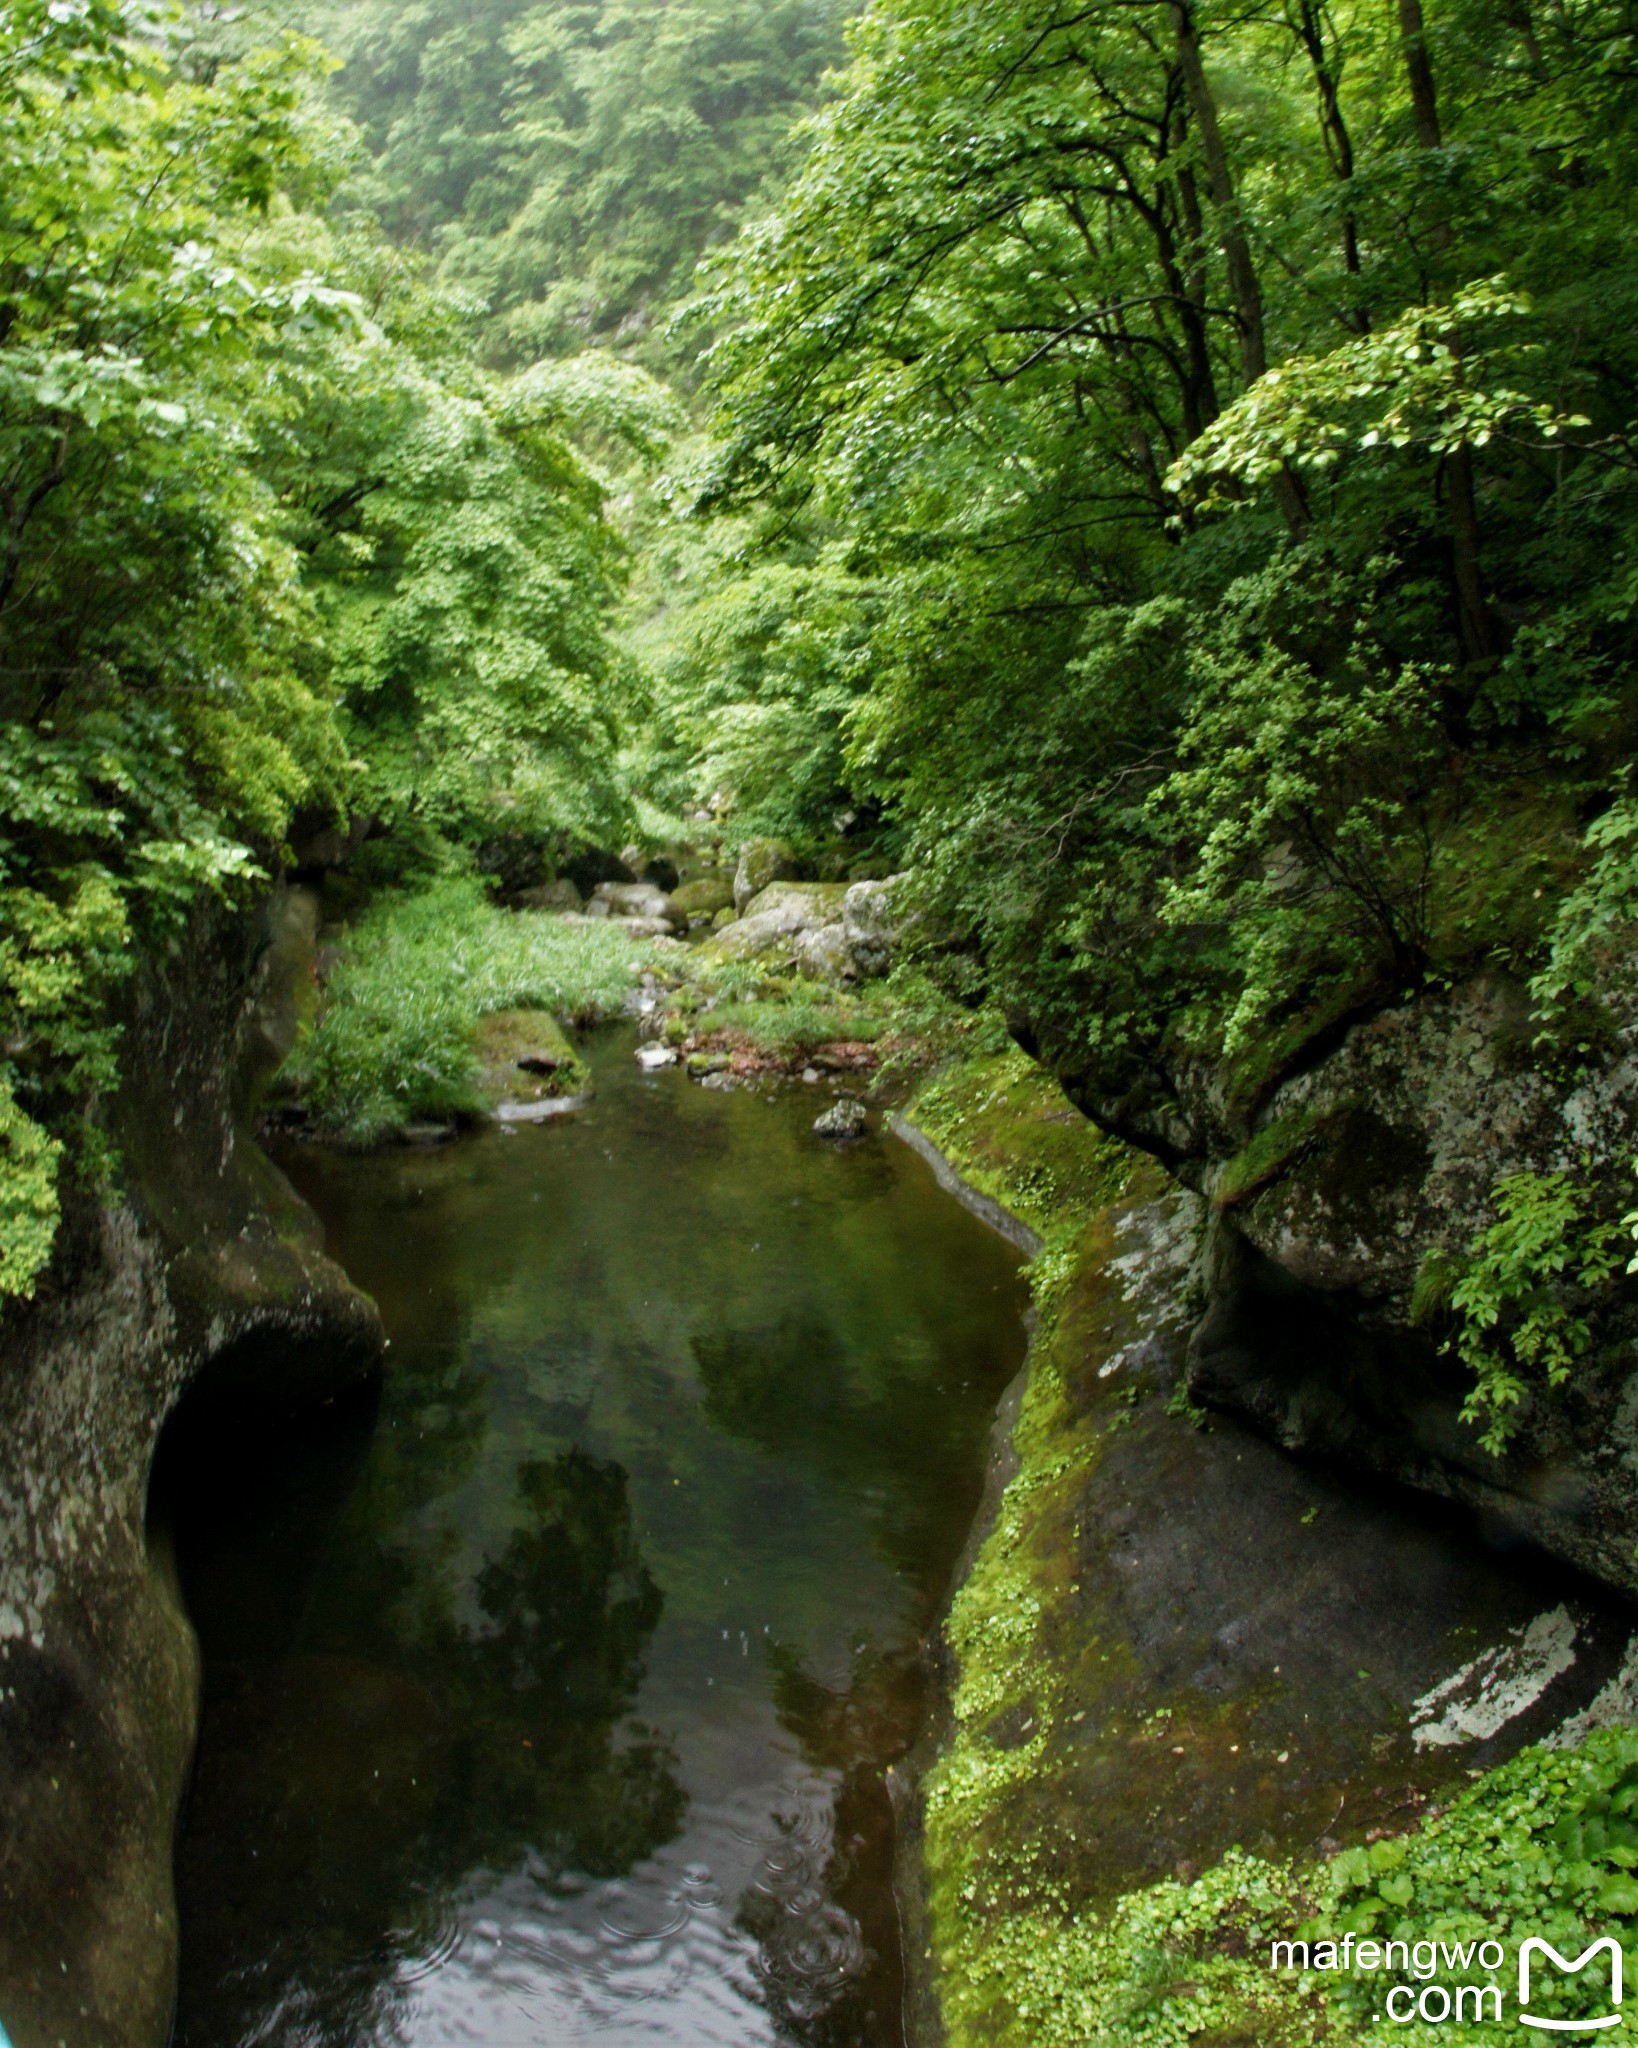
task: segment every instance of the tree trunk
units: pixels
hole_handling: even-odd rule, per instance
[[[1340,184],[1351,186],[1355,171],[1355,161],[1351,135],[1341,105],[1339,81],[1329,61],[1320,11],[1313,0],[1301,0],[1297,32],[1309,56],[1320,104],[1321,129],[1330,161]],[[1356,219],[1351,199],[1345,203],[1342,226],[1345,269],[1356,278],[1362,270]],[[1353,309],[1354,323],[1360,332],[1369,332],[1369,313],[1361,306]]]
[[[1463,443],[1451,453],[1445,469],[1450,492],[1453,577],[1457,601],[1459,638],[1467,663],[1492,659],[1500,652],[1496,625],[1485,595],[1472,446]],[[1428,53],[1422,0],[1397,0],[1400,31],[1417,141],[1425,151],[1438,151],[1444,146],[1436,85]],[[1434,247],[1442,255],[1450,251],[1454,237],[1449,220],[1441,213],[1433,224]],[[1462,357],[1461,336],[1453,328],[1442,336],[1460,368]]]
[[[1234,184],[1189,0],[1172,0],[1179,63],[1198,133],[1211,197],[1218,216],[1220,245],[1225,259],[1231,295],[1240,327],[1243,381],[1248,389],[1266,373],[1268,366],[1263,300],[1250,245],[1240,216]],[[1275,499],[1293,534],[1302,534],[1309,522],[1309,510],[1300,480],[1288,466],[1274,478]]]

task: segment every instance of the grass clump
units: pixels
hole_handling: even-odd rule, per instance
[[[329,978],[322,1014],[294,1051],[284,1076],[322,1133],[353,1145],[376,1144],[413,1122],[479,1113],[477,1029],[483,1018],[506,1010],[538,1010],[580,1024],[618,1012],[646,950],[610,924],[567,925],[549,916],[496,910],[473,879],[457,878],[376,905],[351,928],[344,955]]]

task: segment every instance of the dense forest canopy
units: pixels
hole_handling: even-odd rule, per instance
[[[791,128],[842,51],[840,0],[494,0],[424,0],[409,8],[384,0],[331,5],[321,25],[345,57],[336,96],[361,126],[373,163],[357,189],[392,237],[433,253],[440,278],[485,306],[488,352],[511,363],[610,341],[660,366],[669,360],[664,317],[685,289],[701,251],[732,238],[744,207],[792,162]]]
[[[1534,977],[1543,1025],[1585,1042],[1592,971],[1638,905],[1638,798],[1626,790],[1633,714],[1638,14],[1623,0],[1090,0],[876,0],[846,32],[836,0],[284,1],[234,16],[25,0],[0,20],[0,680],[6,761],[0,954],[1,1287],[27,1288],[50,1247],[64,1155],[98,1171],[93,1105],[115,1077],[117,990],[133,956],[199,892],[254,889],[302,809],[374,818],[384,876],[472,857],[502,828],[563,852],[706,801],[732,838],[772,829],[811,855],[840,838],[915,868],[949,988],[1004,1003],[1110,1122],[1184,1123],[1187,1071],[1217,1061],[1247,1096],[1322,1026],[1495,957]]]
[[[960,926],[981,931],[983,970],[1092,1070],[1104,1099],[1153,1088],[1188,1049],[1233,1055],[1496,948],[1534,962],[1575,846],[1563,828],[1619,792],[1628,743],[1633,661],[1634,17],[1626,5],[1138,5],[1012,6],[996,0],[898,0],[863,17],[844,98],[821,118],[810,162],[776,215],[751,231],[710,301],[724,402],[717,500],[770,505],[873,586],[869,681],[849,716],[849,778],[899,818]]]

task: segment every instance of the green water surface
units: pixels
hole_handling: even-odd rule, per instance
[[[183,1952],[178,2048],[438,2048],[454,2043],[754,2048],[778,2040],[854,2048],[901,2042],[902,1973],[885,1775],[927,1713],[926,1644],[980,1493],[990,1412],[1025,1347],[1016,1255],[937,1188],[923,1162],[884,1135],[839,1150],[811,1134],[819,1090],[718,1093],[638,1071],[627,1031],[596,1042],[597,1099],[573,1120],[361,1159],[304,1149],[282,1161],[325,1221],[331,1250],[379,1301],[393,1342],[380,1398],[338,1407],[176,1489],[183,1588],[204,1645],[205,1697],[198,1767],[178,1856]]]

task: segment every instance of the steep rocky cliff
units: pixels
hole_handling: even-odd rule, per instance
[[[301,895],[281,890],[253,921],[203,917],[133,983],[123,1057],[124,1087],[108,1119],[121,1156],[117,1196],[71,1201],[55,1258],[33,1304],[11,1306],[0,1325],[0,1806],[9,1824],[0,1851],[0,2018],[18,2048],[147,2048],[168,2036],[177,1943],[169,1857],[195,1729],[198,1657],[168,1569],[163,1540],[145,1529],[149,1477],[161,1431],[184,1394],[210,1417],[195,1439],[231,1456],[232,1430],[323,1396],[375,1368],[381,1345],[375,1309],[322,1254],[314,1220],[246,1135],[257,1092],[282,1051],[308,916]]]
[[[1526,989],[1495,971],[1387,1008],[1291,1052],[1252,1093],[1224,1068],[1184,1068],[1115,1100],[1069,1047],[1043,1048],[1073,1100],[1101,1125],[1161,1158],[1178,1178],[1207,1198],[1200,1264],[1205,1308],[1190,1345],[1189,1386],[1195,1400],[1242,1414],[1280,1442],[1467,1502],[1613,1585],[1638,1590],[1638,1310],[1629,1284],[1589,1304],[1596,1341],[1565,1388],[1527,1392],[1506,1456],[1491,1456],[1460,1412],[1473,1381],[1450,1351],[1437,1276],[1455,1270],[1494,1215],[1493,1190],[1501,1174],[1568,1170],[1595,1185],[1600,1213],[1616,1218],[1630,1207],[1638,1139],[1638,1012],[1610,994],[1600,1046],[1560,1072],[1539,1050]]]

